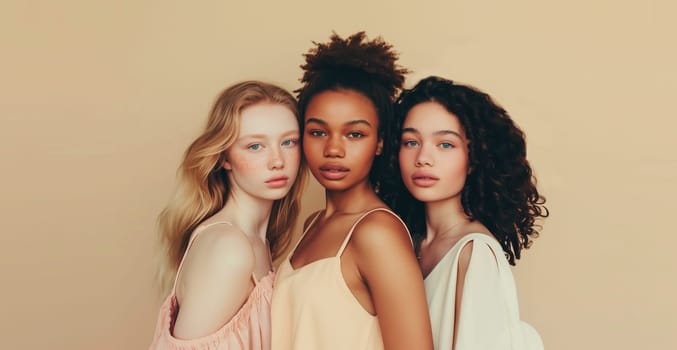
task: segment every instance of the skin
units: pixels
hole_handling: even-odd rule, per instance
[[[258,280],[267,275],[272,268],[270,254],[266,239],[266,231],[273,202],[287,195],[297,175],[300,161],[299,130],[295,115],[284,106],[270,103],[259,103],[244,109],[240,115],[241,121],[238,139],[226,152],[226,159],[221,166],[228,171],[228,180],[231,187],[225,207],[200,225],[226,221],[233,225],[219,224],[209,227],[197,238],[186,256],[182,270],[178,277],[176,294],[180,308],[176,321],[173,335],[180,339],[193,339],[211,334],[225,325],[239,310],[255,287],[252,276]]]
[[[354,223],[365,211],[386,206],[377,196],[369,184],[368,175],[374,159],[381,151],[383,141],[378,136],[378,116],[374,105],[366,96],[351,90],[325,91],[314,96],[309,103],[304,117],[305,129],[303,137],[303,148],[309,168],[317,180],[325,189],[326,207],[299,244],[290,261],[293,268],[297,269],[322,259],[334,256]],[[366,217],[357,225],[341,258],[341,271],[345,281],[356,300],[366,312],[377,317],[386,349],[432,349],[431,332],[421,275],[406,228],[393,215],[383,212],[374,212]]]
[[[437,102],[423,102],[413,107],[407,114],[403,127],[399,157],[401,174],[406,187],[415,198],[425,203],[427,232],[426,237],[420,244],[420,265],[424,276],[428,275],[451,248],[465,235],[471,233],[482,233],[493,237],[485,226],[476,221],[471,222],[464,212],[461,200],[461,193],[467,176],[471,170],[468,166],[468,141],[462,126],[457,117]],[[456,326],[460,314],[465,278],[472,255],[473,244],[471,242],[463,247],[460,254],[456,287]],[[458,330],[454,329],[454,339]]]

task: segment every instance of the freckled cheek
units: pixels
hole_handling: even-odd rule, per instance
[[[235,157],[231,160],[231,164],[233,165],[237,172],[243,175],[253,175],[259,173],[267,168],[267,165],[264,157],[256,157],[238,156],[240,157]]]

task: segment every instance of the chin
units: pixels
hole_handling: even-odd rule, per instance
[[[333,191],[342,191],[348,189],[348,186],[338,183],[330,181],[319,181],[318,179],[318,183],[326,190]]]
[[[258,197],[267,200],[271,200],[273,201],[278,200],[283,198],[289,193],[290,189],[291,188],[279,188],[281,189],[276,189],[270,190],[265,193],[261,193]]]
[[[435,193],[432,191],[423,191],[417,190],[415,191],[410,191],[410,194],[417,200],[426,203],[439,201],[448,198],[447,196],[439,194],[440,193]]]

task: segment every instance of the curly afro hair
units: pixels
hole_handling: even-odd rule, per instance
[[[303,133],[305,111],[312,98],[316,95],[325,91],[351,90],[362,94],[372,102],[377,111],[379,120],[378,136],[385,141],[381,155],[375,158],[369,176],[370,182],[377,192],[385,182],[392,181],[392,177],[385,173],[392,151],[389,140],[398,135],[392,135],[394,119],[394,102],[403,85],[404,76],[409,71],[396,64],[398,57],[392,46],[379,37],[372,40],[367,39],[365,32],[361,31],[343,39],[333,32],[328,43],[313,42],[314,46],[304,55],[306,64],[300,65],[304,72],[300,80],[302,87],[295,91],[298,95],[300,125]]]
[[[487,227],[501,244],[510,264],[515,265],[515,259],[521,258],[521,250],[530,247],[540,228],[535,222],[538,217],[545,218],[550,214],[545,206],[545,198],[539,194],[530,165],[526,158],[525,135],[502,107],[495,103],[489,95],[472,87],[441,78],[432,76],[422,80],[413,88],[402,92],[396,103],[396,132],[400,133],[407,114],[416,104],[430,101],[438,103],[458,118],[469,141],[468,154],[470,172],[461,193],[461,202],[466,215],[473,220],[477,220]],[[410,227],[412,234],[417,242],[425,236],[425,218],[424,205],[409,194],[399,177],[395,188],[389,188],[388,192],[396,193],[387,201]],[[399,167],[397,157],[393,155],[391,160],[396,172]],[[391,147],[399,149],[399,139],[394,137]]]

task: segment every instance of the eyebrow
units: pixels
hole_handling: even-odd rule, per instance
[[[454,135],[461,139],[463,139],[463,138],[459,133],[452,130],[438,130],[433,133],[434,136],[437,136]],[[408,128],[403,128],[402,133],[410,132],[413,133],[420,134],[420,131],[415,128],[407,127]]]
[[[238,138],[239,139],[251,138],[256,139],[265,139],[269,137],[270,137],[270,135],[264,134],[247,134],[245,135],[239,135]],[[284,137],[288,137],[287,136],[296,134],[297,135],[299,134],[299,130],[290,130],[281,134],[283,138]]]
[[[373,126],[366,120],[362,119],[358,119],[356,120],[352,120],[345,123],[343,124],[345,125],[349,125],[364,124],[370,127]],[[308,119],[305,123],[306,125],[313,122],[323,125],[327,125],[329,124],[325,121],[321,119],[315,118],[308,118]]]

